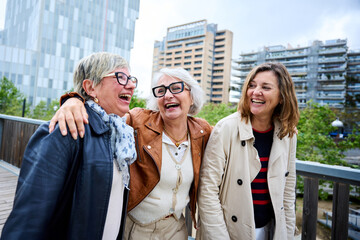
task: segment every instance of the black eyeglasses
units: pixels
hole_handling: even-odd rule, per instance
[[[115,76],[117,80],[117,82],[121,85],[125,86],[127,85],[129,80],[131,80],[133,84],[134,83],[136,89],[138,82],[137,78],[133,76],[129,76],[122,72],[115,72],[104,76],[104,77],[108,77]]]
[[[165,86],[163,85],[152,88],[153,93],[154,97],[158,98],[163,97],[166,93],[167,89],[173,94],[177,94],[183,92],[184,88],[184,86],[186,86],[185,89],[190,91],[190,89],[183,83],[185,82],[174,82],[167,86]]]

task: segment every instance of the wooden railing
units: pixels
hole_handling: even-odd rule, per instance
[[[333,198],[333,202],[331,239],[347,239],[348,233],[349,197],[349,193],[350,185],[360,186],[360,170],[353,169],[346,167],[334,166],[312,162],[297,160],[296,165],[297,174],[304,176],[304,187],[302,229],[302,239],[316,239],[316,227],[317,219],[319,179],[334,181]],[[43,121],[4,115],[0,114],[0,158],[9,163],[20,168],[24,151],[31,136]],[[186,222],[190,237],[191,235],[192,223],[189,211],[186,211]]]

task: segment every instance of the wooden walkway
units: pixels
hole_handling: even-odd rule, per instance
[[[14,195],[15,193],[18,178],[19,170],[19,169],[1,160],[0,161],[0,236],[5,222],[13,206]]]

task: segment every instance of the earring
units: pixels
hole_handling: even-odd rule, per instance
[[[99,101],[95,96],[93,99],[95,103],[98,103]]]

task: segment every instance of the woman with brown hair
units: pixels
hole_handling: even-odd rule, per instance
[[[296,141],[296,128],[299,118],[299,113],[296,96],[292,79],[285,67],[279,63],[265,63],[254,68],[249,74],[244,84],[237,112],[219,121],[214,128],[209,139],[205,153],[200,173],[199,199],[200,230],[197,235],[205,239],[292,239],[294,235],[295,221],[295,186],[296,180],[295,163]]]

